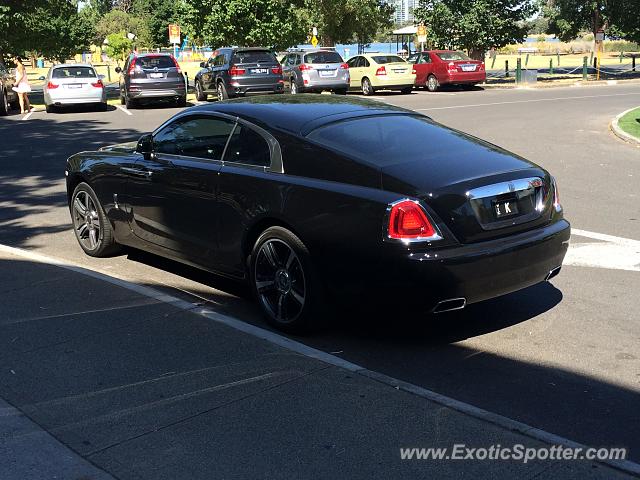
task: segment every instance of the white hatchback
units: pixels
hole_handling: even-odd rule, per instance
[[[97,104],[103,111],[107,109],[105,88],[102,75],[98,75],[91,64],[60,64],[51,67],[45,80],[44,93],[44,99],[47,112],[51,112],[55,107],[67,105],[88,104]]]

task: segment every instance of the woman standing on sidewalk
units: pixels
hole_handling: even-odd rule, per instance
[[[16,69],[16,82],[13,89],[18,95],[22,114],[30,112],[32,108],[28,98],[28,93],[31,92],[31,87],[28,80],[26,69],[20,57],[16,56],[14,60],[17,66]]]

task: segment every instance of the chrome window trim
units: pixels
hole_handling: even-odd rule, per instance
[[[466,196],[471,200],[475,199],[479,199],[526,190],[532,188],[542,187],[544,183],[543,179],[539,177],[529,177],[527,178],[517,179],[479,187],[466,192]]]
[[[405,197],[397,200],[387,205],[386,211],[383,224],[383,241],[388,242],[408,245],[418,243],[429,243],[441,240],[444,238],[439,227],[427,210],[418,200],[411,198]],[[409,200],[419,206],[423,211],[431,224],[435,230],[435,234],[428,237],[420,237],[408,239],[398,239],[390,237],[388,232],[390,215],[392,209],[395,205]]]

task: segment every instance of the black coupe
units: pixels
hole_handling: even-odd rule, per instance
[[[66,167],[68,198],[76,236],[85,253],[94,256],[113,255],[122,244],[141,249],[223,275],[248,281],[268,321],[279,328],[297,332],[318,324],[326,299],[344,296],[361,301],[380,299],[437,313],[512,292],[549,279],[559,272],[570,238],[570,225],[563,217],[555,179],[540,166],[482,140],[445,127],[416,112],[363,99],[310,95],[287,97],[271,95],[187,108],[135,143],[112,146],[71,156]]]

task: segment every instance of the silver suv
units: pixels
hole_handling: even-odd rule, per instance
[[[346,94],[350,83],[349,68],[340,55],[334,49],[315,49],[311,50],[300,50],[290,51],[282,60],[284,82],[292,94],[315,91],[329,90],[339,94]]]

